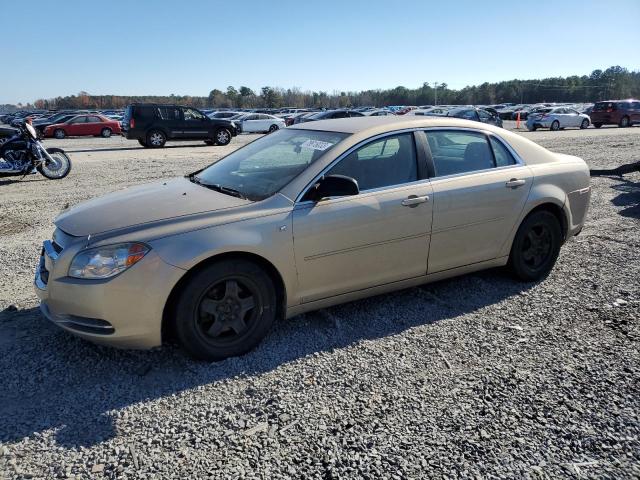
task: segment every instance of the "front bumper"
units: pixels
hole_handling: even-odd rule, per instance
[[[44,316],[58,326],[78,336],[96,343],[123,348],[148,349],[162,344],[162,320],[165,304],[173,287],[185,271],[167,264],[152,250],[138,263],[115,277],[103,280],[84,280],[67,277],[68,266],[79,248],[58,249],[51,241],[45,241],[34,281],[35,292],[41,301],[40,308]]]

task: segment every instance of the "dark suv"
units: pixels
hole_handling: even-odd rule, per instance
[[[230,121],[221,119],[211,119],[195,108],[168,104],[153,104],[141,103],[129,105],[126,109],[122,124],[123,135],[130,139],[136,139],[143,147],[158,148],[163,147],[168,140],[203,140],[209,145],[227,145],[238,132],[234,123]]]
[[[596,102],[590,114],[591,122],[597,129],[606,124],[614,124],[620,127],[628,127],[634,124],[640,124],[640,100],[615,100]]]

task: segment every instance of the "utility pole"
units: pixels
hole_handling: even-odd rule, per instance
[[[435,97],[434,102],[434,106],[438,106],[437,95],[438,82],[434,82],[434,93]]]

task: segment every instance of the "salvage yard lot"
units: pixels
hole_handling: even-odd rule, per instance
[[[545,281],[535,284],[517,283],[500,270],[479,273],[318,311],[280,322],[257,350],[243,357],[210,364],[193,361],[174,345],[150,352],[121,351],[99,347],[73,337],[51,325],[38,313],[32,280],[42,240],[50,238],[55,216],[66,206],[128,186],[192,172],[259,136],[242,134],[225,147],[172,143],[167,149],[149,150],[120,137],[47,140],[44,145],[64,147],[74,163],[72,173],[63,181],[48,181],[38,175],[0,180],[0,478],[132,477],[147,478],[229,477],[234,478],[368,478],[513,477],[640,478],[640,172],[620,177],[594,177],[590,213],[583,232],[564,246],[555,269]],[[604,128],[583,130],[523,132],[525,136],[554,151],[580,156],[593,168],[602,169],[640,161],[640,128]]]

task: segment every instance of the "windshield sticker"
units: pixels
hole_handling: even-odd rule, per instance
[[[317,140],[312,140],[310,139],[301,144],[301,147],[316,150],[322,151],[326,150],[332,146],[333,146],[333,143],[326,142]]]

